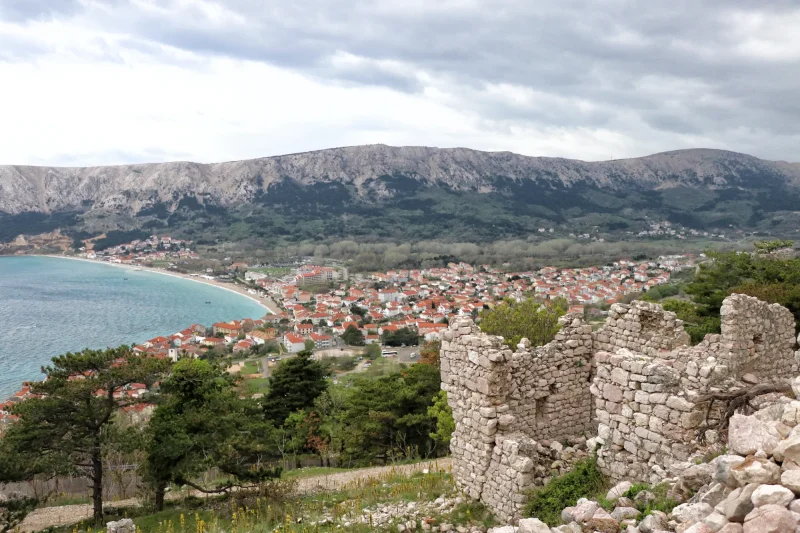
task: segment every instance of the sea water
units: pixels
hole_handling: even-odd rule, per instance
[[[142,342],[152,337],[174,333],[196,323],[210,325],[215,322],[247,318],[260,318],[267,313],[265,308],[247,297],[207,284],[157,273],[90,262],[46,257],[0,257],[0,402],[18,390],[23,381],[42,379],[41,367],[57,355],[86,348],[98,349]]]

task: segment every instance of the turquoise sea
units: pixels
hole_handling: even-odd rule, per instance
[[[53,356],[86,348],[96,349],[140,342],[159,335],[168,335],[196,323],[207,325],[220,321],[263,317],[268,312],[254,301],[233,292],[202,283],[161,274],[81,261],[44,257],[0,257],[0,401],[17,391],[24,380],[36,380],[42,377],[40,370]]]

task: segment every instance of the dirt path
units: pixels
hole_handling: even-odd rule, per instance
[[[385,474],[393,471],[399,474],[409,474],[427,469],[436,469],[449,470],[451,465],[451,458],[440,459],[407,465],[368,468],[342,472],[333,474],[302,478],[298,480],[298,493],[303,494],[341,489],[353,481],[367,479]],[[41,508],[36,510],[26,517],[20,528],[21,532],[36,532],[52,527],[57,527],[71,525],[91,517],[92,513],[92,506],[87,504]],[[134,507],[139,505],[139,501],[135,498],[107,503],[106,508]],[[173,498],[180,498],[181,494],[173,494]]]

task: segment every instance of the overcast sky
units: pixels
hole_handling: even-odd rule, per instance
[[[0,164],[84,165],[173,160],[224,161],[359,144],[455,146],[592,160],[628,157],[687,147],[713,147],[745,152],[768,159],[800,160],[800,4],[787,0],[669,0],[0,0]]]

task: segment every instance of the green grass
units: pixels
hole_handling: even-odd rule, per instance
[[[600,471],[594,458],[576,463],[572,470],[564,475],[555,477],[545,486],[531,492],[524,512],[525,516],[537,518],[552,527],[562,524],[561,511],[567,507],[574,506],[579,498],[585,497],[596,499],[600,499],[609,486],[608,480]]]
[[[668,488],[667,484],[660,484],[655,486],[651,486],[647,484],[640,483],[634,485],[626,492],[624,496],[633,499],[641,492],[647,490],[655,495],[655,501],[645,504],[638,504],[637,509],[641,512],[643,517],[648,515],[657,510],[669,514],[679,503],[667,497]]]
[[[237,493],[235,501],[221,497],[208,499],[192,498],[168,503],[168,509],[158,513],[149,512],[145,509],[128,509],[109,512],[106,521],[129,517],[133,519],[139,533],[265,533],[279,531],[283,533],[322,531],[372,532],[378,529],[367,522],[361,523],[354,520],[360,517],[366,520],[378,504],[397,502],[422,501],[432,502],[441,495],[455,496],[457,492],[453,478],[443,470],[426,474],[418,473],[408,476],[390,472],[355,481],[336,491],[293,497],[289,488],[293,485],[282,482],[272,496]],[[495,524],[491,514],[480,504],[466,503],[458,506],[450,516],[438,516],[434,514],[432,518],[458,525],[475,526]],[[298,471],[297,477],[341,470],[340,469],[311,468]],[[86,523],[57,529],[58,533],[68,533],[75,530],[87,530],[90,524]],[[317,520],[324,515],[332,516],[333,523],[312,527],[309,523]],[[344,522],[353,522],[345,527]]]
[[[259,370],[259,366],[257,361],[247,361],[243,366],[240,371],[241,374],[244,375],[261,374],[261,370]]]
[[[259,393],[266,394],[269,389],[269,378],[255,378],[251,379],[245,380],[244,385],[246,392],[250,394],[254,394]]]

